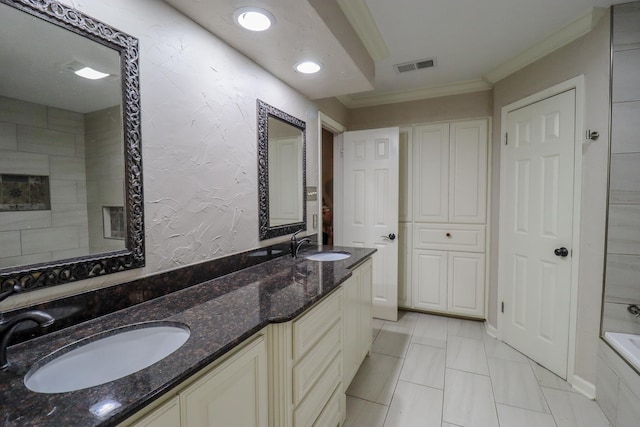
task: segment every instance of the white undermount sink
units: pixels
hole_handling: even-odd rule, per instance
[[[348,258],[352,255],[347,252],[328,251],[326,252],[321,252],[307,256],[306,257],[307,260],[318,261],[336,261],[343,260]]]
[[[84,389],[116,380],[141,370],[163,359],[181,347],[189,339],[190,331],[186,325],[175,322],[151,322],[136,324],[104,332],[82,340],[58,350],[41,360],[25,375],[24,384],[32,391],[43,393],[58,393]]]

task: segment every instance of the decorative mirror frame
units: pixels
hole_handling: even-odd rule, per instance
[[[0,291],[8,290],[18,283],[25,291],[57,285],[145,266],[143,191],[141,144],[141,120],[139,72],[139,44],[137,39],[108,25],[54,0],[0,0],[0,3],[10,6],[99,43],[115,50],[120,54],[122,86],[125,169],[125,179],[124,183],[127,231],[125,240],[127,249],[43,263],[0,269]]]
[[[257,104],[258,128],[258,186],[259,208],[259,239],[262,240],[294,233],[299,230],[306,230],[306,219],[307,215],[306,196],[306,123],[258,99]],[[302,201],[303,205],[302,216],[302,221],[279,226],[270,226],[269,215],[269,182],[268,159],[268,148],[269,132],[268,119],[270,115],[301,130],[302,134],[303,153],[302,158],[303,165],[302,174]]]

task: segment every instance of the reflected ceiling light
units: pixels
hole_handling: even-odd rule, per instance
[[[319,72],[322,68],[320,64],[316,62],[312,61],[305,61],[297,64],[296,63],[295,69],[299,72],[305,74],[313,74]]]
[[[77,75],[87,79],[94,80],[98,80],[106,77],[110,75],[108,73],[104,73],[93,69],[89,67],[84,67],[73,72]]]
[[[237,24],[250,31],[263,31],[269,29],[275,22],[275,16],[267,10],[255,7],[244,7],[237,9],[234,13],[234,19]]]

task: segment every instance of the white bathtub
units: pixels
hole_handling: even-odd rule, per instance
[[[631,334],[625,333],[605,332],[604,336],[605,340],[634,366],[640,372],[640,335]]]

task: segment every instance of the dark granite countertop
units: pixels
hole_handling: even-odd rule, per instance
[[[9,348],[8,357],[12,365],[0,374],[0,425],[5,427],[32,426],[113,426],[123,421],[269,324],[292,320],[334,290],[352,274],[350,270],[374,253],[375,249],[333,247],[324,249],[349,251],[353,256],[345,260],[329,262],[307,261],[303,256],[317,250],[302,251],[297,259],[285,256],[136,305],[14,346]],[[76,341],[101,332],[135,323],[161,320],[185,323],[192,332],[187,342],[171,355],[147,368],[113,382],[74,392],[51,394],[35,393],[25,387],[23,377],[33,364],[53,351]]]

